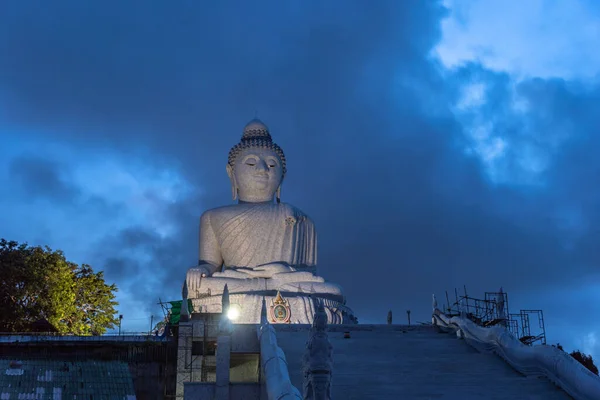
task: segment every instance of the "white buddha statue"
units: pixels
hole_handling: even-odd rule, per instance
[[[202,214],[200,221],[199,264],[187,271],[186,282],[190,299],[220,295],[226,283],[232,298],[237,294],[252,295],[257,298],[277,292],[292,294],[306,302],[311,295],[343,306],[344,300],[340,287],[325,281],[316,275],[317,249],[317,237],[313,221],[298,208],[280,201],[282,183],[286,173],[286,160],[282,149],[272,141],[268,128],[260,120],[252,120],[244,129],[241,141],[230,150],[226,170],[231,181],[232,195],[237,204],[211,209]],[[305,313],[315,313],[312,308]],[[340,322],[333,318],[332,323]],[[299,319],[298,322],[310,322]]]

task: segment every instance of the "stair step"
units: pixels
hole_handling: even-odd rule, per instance
[[[490,399],[494,400],[509,399],[539,399],[550,400],[569,399],[569,396],[546,379],[525,377],[513,369],[497,355],[480,353],[464,342],[454,336],[423,329],[405,332],[384,327],[379,329],[352,331],[350,339],[343,339],[343,332],[329,332],[329,338],[333,347],[332,398],[369,400],[367,399]],[[284,350],[292,383],[302,391],[302,358],[308,336],[308,330],[277,330],[278,345]]]

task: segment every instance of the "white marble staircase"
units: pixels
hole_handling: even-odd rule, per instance
[[[506,362],[496,355],[480,353],[454,335],[436,332],[432,326],[409,327],[394,325],[365,325],[343,326],[329,325],[329,339],[333,347],[334,366],[332,380],[332,398],[349,400],[388,399],[530,399],[550,400],[570,398],[566,393],[544,378],[527,378],[512,369]],[[308,335],[309,326],[293,325],[275,325],[278,345],[285,351],[291,383],[302,392],[302,367],[301,360]],[[350,331],[350,338],[344,338],[344,331]]]

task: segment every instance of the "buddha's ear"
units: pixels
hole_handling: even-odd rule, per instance
[[[232,194],[232,199],[235,201],[237,198],[238,190],[234,172],[233,169],[230,164],[226,164],[226,170],[231,182]]]

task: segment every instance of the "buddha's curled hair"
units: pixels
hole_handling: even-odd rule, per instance
[[[283,173],[284,176],[287,170],[286,165],[286,159],[283,151],[277,144],[273,142],[270,134],[266,126],[261,121],[251,121],[244,130],[242,138],[240,142],[230,149],[228,160],[228,164],[233,168],[237,157],[241,152],[243,150],[251,148],[258,148],[269,149],[275,152],[281,162]]]

